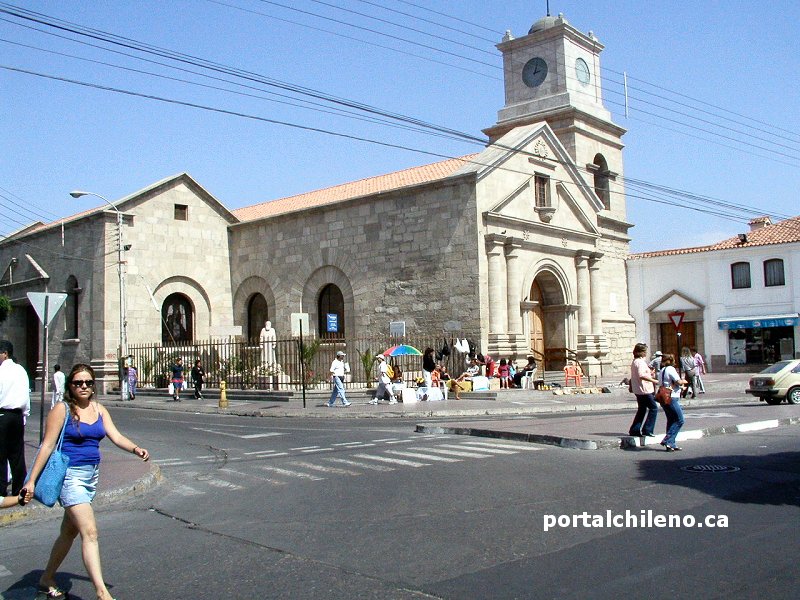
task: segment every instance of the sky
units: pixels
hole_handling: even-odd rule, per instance
[[[0,10],[21,8],[41,14],[48,25],[0,12],[0,236],[34,221],[49,222],[101,204],[95,197],[70,198],[70,190],[85,189],[114,201],[177,173],[187,172],[226,207],[232,209],[480,151],[481,144],[432,129],[431,125],[475,136],[494,123],[504,103],[501,56],[495,47],[507,29],[519,38],[547,11],[546,0],[274,0],[19,0],[0,2]],[[601,55],[604,100],[615,122],[626,129],[624,161],[632,253],[707,244],[747,231],[749,219],[766,213],[775,220],[800,215],[800,95],[797,83],[797,32],[800,4],[794,0],[661,2],[650,0],[549,0],[551,14],[561,13],[578,31],[592,31],[605,47]],[[142,52],[144,44],[161,55]],[[626,116],[624,78],[628,81]],[[120,44],[106,42],[111,33]]]

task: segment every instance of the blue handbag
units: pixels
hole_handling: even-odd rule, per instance
[[[54,506],[60,496],[70,459],[61,451],[65,429],[70,415],[69,407],[67,406],[65,412],[65,418],[57,445],[53,450],[45,466],[37,479],[34,491],[34,498],[43,504],[49,507]]]

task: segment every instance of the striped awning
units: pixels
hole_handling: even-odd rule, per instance
[[[761,316],[727,317],[718,319],[718,327],[723,330],[740,329],[796,326],[800,324],[800,316],[797,312],[788,314]]]

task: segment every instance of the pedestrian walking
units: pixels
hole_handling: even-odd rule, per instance
[[[387,393],[389,396],[389,403],[393,405],[397,403],[393,390],[391,379],[388,374],[388,368],[385,356],[380,354],[375,357],[378,361],[378,385],[374,397],[369,403],[373,405],[377,405],[379,401],[383,399]]]
[[[633,361],[630,368],[630,379],[631,391],[635,394],[637,402],[637,411],[629,430],[629,435],[639,437],[653,436],[658,412],[658,405],[655,400],[655,385],[658,381],[652,374],[649,364],[645,357],[647,356],[647,346],[643,343],[637,343],[633,349]]]
[[[205,371],[204,370],[199,359],[197,359],[191,371],[191,376],[194,387],[194,399],[202,399],[202,389],[204,382]]]
[[[326,405],[329,407],[334,407],[337,396],[341,398],[342,405],[346,407],[352,405],[346,398],[344,386],[345,364],[344,359],[346,355],[343,351],[338,351],[330,366],[331,380],[333,387],[330,399]]]
[[[685,398],[688,394],[689,387],[691,387],[692,393],[692,398],[695,398],[697,392],[695,379],[697,372],[697,367],[695,363],[695,360],[688,346],[681,349],[680,365],[683,378],[687,383],[684,387],[681,393],[681,397]]]
[[[181,357],[177,357],[174,363],[171,367],[172,375],[171,381],[173,385],[173,400],[176,402],[180,402],[180,391],[182,390],[184,382],[184,369]]]
[[[127,369],[127,376],[129,396],[129,400],[135,400],[136,390],[137,392],[138,377],[138,373],[133,363],[133,356],[129,356],[128,364]]]
[[[685,421],[680,403],[682,386],[687,384],[686,380],[680,378],[674,366],[674,357],[670,354],[663,354],[662,359],[662,367],[659,377],[660,384],[671,389],[670,403],[663,406],[667,421],[665,437],[660,443],[668,452],[683,450],[676,443],[676,438]]]
[[[705,393],[704,385],[701,376],[707,372],[706,365],[703,357],[696,348],[691,348],[696,367],[695,381],[697,385],[697,393],[701,394]]]
[[[52,379],[53,381],[53,389],[51,397],[51,410],[55,405],[56,403],[62,401],[65,389],[65,381],[66,377],[61,368],[60,364],[56,364],[54,367],[54,371]]]
[[[13,360],[13,344],[7,340],[0,340],[0,496],[7,496],[10,469],[11,489],[11,496],[18,496],[27,474],[24,447],[24,433],[26,420],[30,413],[30,383],[27,371]]]
[[[58,586],[55,578],[56,572],[69,552],[76,537],[80,534],[83,560],[89,578],[94,586],[98,600],[113,600],[104,582],[101,565],[96,522],[92,504],[98,483],[100,458],[99,443],[105,437],[122,450],[135,454],[144,461],[149,460],[149,453],[119,432],[106,408],[94,399],[95,374],[91,366],[77,363],[67,377],[66,399],[51,410],[46,421],[44,437],[31,471],[31,477],[25,486],[32,495],[35,490],[35,483],[56,445],[64,426],[62,451],[70,460],[59,501],[64,511],[59,533],[54,543],[46,567],[39,578],[37,598],[66,599],[68,594]]]

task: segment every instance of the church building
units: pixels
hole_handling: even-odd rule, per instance
[[[265,320],[271,320],[279,338],[289,337],[291,313],[308,313],[310,334],[322,336],[334,314],[340,338],[388,333],[390,322],[404,322],[407,333],[467,337],[476,341],[482,352],[523,360],[528,355],[578,358],[591,375],[610,375],[627,371],[636,330],[629,312],[625,260],[629,251],[622,155],[624,129],[613,122],[603,103],[600,54],[604,47],[591,33],[581,33],[561,16],[540,18],[525,36],[515,37],[508,31],[498,45],[504,64],[505,103],[493,125],[484,130],[490,144],[478,153],[229,211],[187,173],[173,176],[108,205],[49,224],[36,223],[0,241],[0,294],[11,298],[14,310],[0,329],[0,336],[14,340],[21,363],[35,366],[40,353],[41,329],[26,292],[66,292],[66,304],[51,325],[50,363],[90,362],[109,385],[116,378],[119,343],[191,342],[234,333],[255,340]]]

